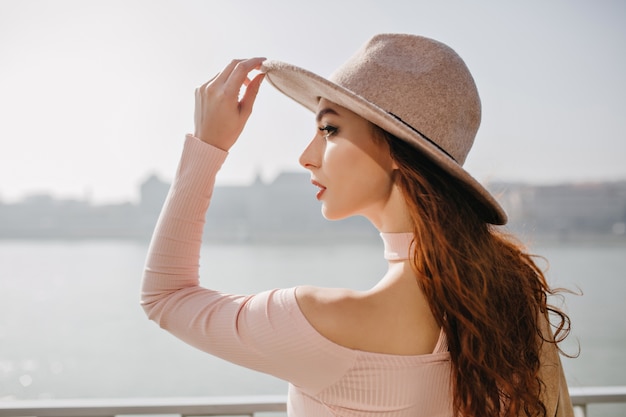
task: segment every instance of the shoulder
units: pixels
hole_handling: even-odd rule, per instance
[[[298,306],[307,321],[318,333],[336,344],[352,349],[371,352],[405,355],[415,355],[432,353],[439,338],[440,328],[420,290],[415,286],[407,288],[401,286],[397,288],[391,287],[386,291],[369,291],[363,292],[345,289],[306,287],[297,287],[295,295]]]
[[[333,288],[324,288],[308,286],[301,286],[296,289],[296,300],[300,309],[307,320],[321,335],[336,343],[349,348],[356,348],[358,344],[356,337],[357,324],[363,320],[363,316],[367,310],[368,300],[363,293],[349,289]]]
[[[304,314],[308,319],[322,319],[332,317],[333,321],[337,322],[337,315],[353,314],[354,310],[360,310],[367,298],[360,292],[351,289],[333,288],[327,288],[308,286],[298,286],[295,293],[298,305]]]

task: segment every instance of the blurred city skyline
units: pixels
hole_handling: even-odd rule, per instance
[[[278,242],[309,243],[330,238],[334,241],[378,241],[378,232],[364,217],[356,216],[338,221],[326,221],[320,213],[320,203],[315,199],[306,172],[282,172],[269,183],[258,177],[252,184],[245,186],[216,186],[206,220],[204,239],[209,242],[264,243]],[[612,182],[540,186],[516,183],[493,183],[489,188],[509,214],[508,230],[526,238],[556,240],[560,242],[626,242],[626,181]],[[132,239],[147,240],[151,235],[169,189],[169,183],[153,175],[140,184],[137,200],[120,202],[116,204],[94,204],[88,200],[59,200],[47,194],[32,195],[20,202],[9,204],[0,203],[0,239]]]

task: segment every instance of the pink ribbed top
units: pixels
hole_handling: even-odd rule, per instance
[[[201,287],[199,283],[199,256],[205,215],[211,198],[216,175],[227,154],[188,135],[178,170],[154,233],[147,258],[142,289],[142,304],[148,316],[162,327],[189,344],[231,362],[275,376],[289,382],[288,415],[292,417],[375,416],[413,417],[418,416],[452,416],[452,403],[450,358],[443,332],[433,353],[419,356],[403,356],[360,351],[338,345],[322,336],[311,326],[298,307],[294,288],[273,290],[253,295],[232,295]],[[393,260],[406,259],[412,238],[410,234],[382,234],[386,258]]]

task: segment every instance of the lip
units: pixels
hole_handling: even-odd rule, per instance
[[[323,194],[326,189],[327,188],[315,180],[312,179],[311,182],[313,185],[319,188],[319,190],[316,195],[316,197],[319,201],[320,200]]]

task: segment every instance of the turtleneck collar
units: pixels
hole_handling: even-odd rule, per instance
[[[410,252],[411,244],[414,238],[413,233],[408,232],[404,233],[379,233],[384,243],[384,258],[389,261],[402,261],[410,258]]]

